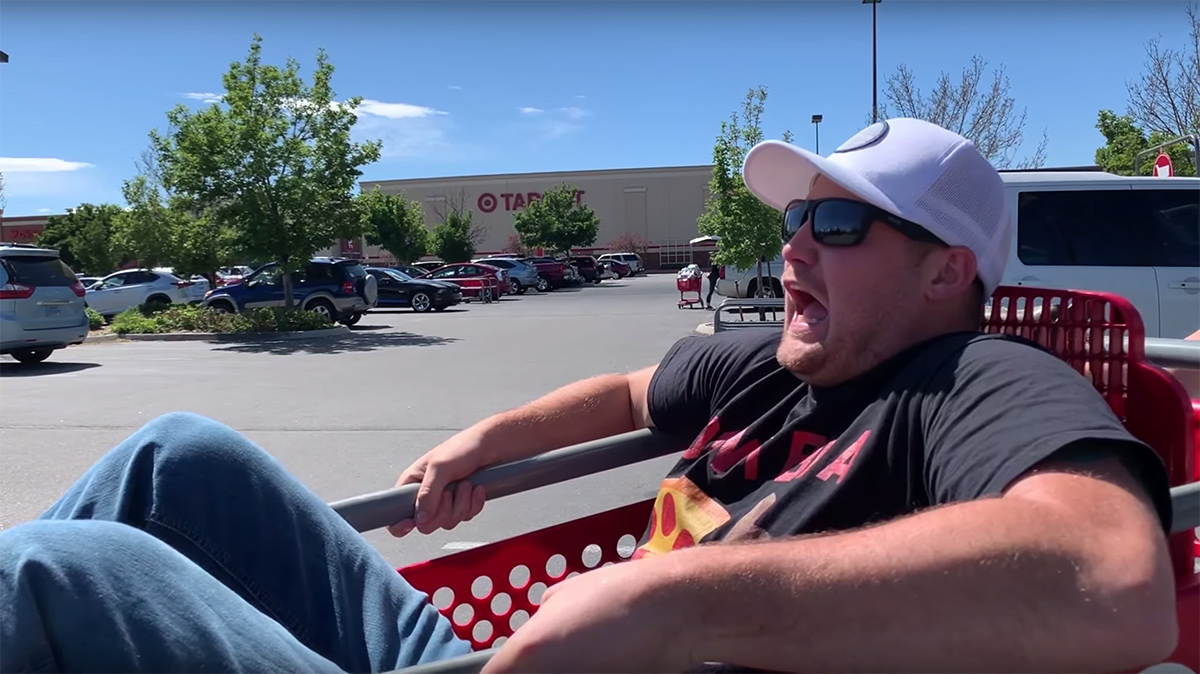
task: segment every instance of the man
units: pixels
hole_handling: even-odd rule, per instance
[[[716,290],[718,281],[720,276],[720,266],[714,262],[710,262],[710,269],[707,275],[708,283],[708,290],[706,298],[706,309],[713,310],[712,301],[712,296]]]
[[[550,588],[536,614],[500,649],[487,671],[686,671],[719,664],[779,671],[980,670],[1125,670],[1161,660],[1178,639],[1164,532],[1171,519],[1164,468],[1151,450],[1129,436],[1088,382],[1051,355],[1014,339],[977,334],[981,306],[1001,277],[1012,231],[999,176],[968,141],[916,120],[891,120],[867,128],[826,159],[775,141],[753,148],[743,169],[748,188],[783,215],[785,327],[781,334],[742,331],[682,340],[654,368],[578,381],[523,407],[486,419],[434,448],[401,475],[399,483],[420,483],[416,518],[391,527],[395,536],[453,527],[479,514],[487,494],[463,480],[480,467],[651,425],[693,443],[662,484],[653,519],[633,561],[592,571]],[[466,651],[441,619],[358,536],[260,450],[227,428],[185,414],[153,422],[100,462],[41,520],[0,534],[0,590],[11,613],[0,628],[0,661],[4,670],[53,669],[188,671],[264,669],[382,671]]]

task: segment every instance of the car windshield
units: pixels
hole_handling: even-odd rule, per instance
[[[392,269],[384,269],[383,272],[388,275],[398,280],[403,281],[408,281],[413,279],[406,274],[400,271]]]

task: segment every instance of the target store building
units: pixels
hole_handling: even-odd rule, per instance
[[[407,200],[420,202],[424,210],[427,226],[432,228],[451,205],[459,205],[472,213],[472,222],[482,230],[478,256],[501,252],[516,233],[513,216],[532,200],[539,199],[544,191],[565,183],[576,187],[576,200],[593,208],[601,223],[594,247],[574,252],[600,254],[608,251],[607,244],[622,233],[638,234],[650,242],[644,257],[648,268],[678,268],[690,263],[706,264],[712,247],[688,244],[699,235],[696,224],[705,207],[711,175],[711,165],[674,167],[489,175],[361,182],[364,193],[377,187],[385,194],[403,194]],[[343,240],[323,254],[359,257],[381,265],[394,262],[388,252],[359,240]]]

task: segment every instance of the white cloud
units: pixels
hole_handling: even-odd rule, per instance
[[[448,113],[427,107],[405,103],[389,103],[368,99],[363,99],[355,112],[360,115],[366,114],[391,119],[401,119],[422,118],[434,115],[444,115]]]
[[[463,87],[459,85],[448,85],[447,89],[460,91],[463,90]]]
[[[46,208],[41,208],[39,209],[38,210],[38,214],[48,214],[52,212],[52,209]]]
[[[575,98],[578,99],[583,100],[581,99],[585,99],[588,97],[585,95],[576,95]]]
[[[90,163],[69,161],[56,158],[20,158],[0,157],[0,172],[4,174],[34,172],[38,173],[75,171],[91,167]]]
[[[536,114],[543,113],[544,110],[534,107],[521,107],[517,109],[524,114]]]
[[[187,98],[204,102],[205,103],[218,103],[222,101],[223,94],[203,92],[201,93],[186,93],[182,95]]]

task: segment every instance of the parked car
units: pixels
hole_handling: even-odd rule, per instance
[[[575,268],[582,279],[586,283],[599,284],[602,280],[596,257],[590,256],[573,256],[569,258],[571,265]]]
[[[198,303],[202,301],[210,287],[208,279],[200,275],[194,275],[186,280],[191,281],[192,285],[188,286],[183,286],[184,294],[188,299],[188,303]],[[182,278],[175,274],[174,269],[169,267],[159,267],[152,271],[167,273]]]
[[[601,260],[612,259],[620,262],[630,267],[630,276],[640,273],[645,273],[646,269],[641,258],[638,254],[630,252],[618,252],[616,253],[607,253],[602,255],[597,259]]]
[[[611,259],[600,259],[597,261],[603,273],[614,279],[620,279],[631,275],[631,270],[629,266],[617,260]]]
[[[89,288],[103,280],[104,277],[77,275],[77,279],[85,289]]]
[[[88,288],[85,297],[86,305],[106,317],[114,316],[126,310],[147,304],[186,304],[202,301],[203,296],[193,297],[191,288],[196,285],[196,281],[186,280],[166,271],[139,269],[126,269],[106,276],[98,283]]]
[[[378,283],[375,277],[369,274],[358,260],[322,257],[312,259],[304,269],[292,273],[293,299],[299,308],[323,314],[331,320],[348,326],[356,324],[369,309],[375,306],[378,298]],[[203,301],[204,305],[220,311],[241,312],[251,308],[284,306],[285,301],[281,268],[274,262],[258,269],[238,284],[225,286],[210,291]]]
[[[408,307],[419,313],[427,312],[431,309],[439,312],[463,302],[463,294],[461,288],[451,282],[417,279],[394,269],[369,267],[364,270],[376,279],[378,284],[378,294],[377,307]]]
[[[508,274],[509,289],[510,294],[521,295],[528,289],[537,287],[539,278],[537,268],[515,257],[496,256],[494,257],[482,258],[472,261],[479,264],[487,264],[505,270]]]
[[[36,363],[46,360],[55,350],[85,342],[89,328],[84,302],[85,290],[73,271],[61,260],[58,251],[25,244],[1,244],[0,249],[0,354],[6,354],[23,363]]]
[[[537,287],[540,293],[570,285],[575,277],[575,272],[566,262],[553,257],[544,256],[538,257],[520,258],[523,262],[533,265],[538,271],[540,280]]]
[[[459,286],[463,292],[464,296],[480,298],[484,296],[484,289],[487,289],[487,298],[498,299],[502,293],[500,273],[498,268],[487,265],[475,263],[455,263],[438,268],[418,278],[425,279],[447,281]]]

